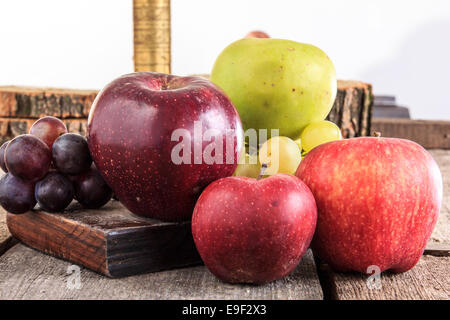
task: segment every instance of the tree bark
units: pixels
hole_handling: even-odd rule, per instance
[[[87,119],[90,108],[98,92],[94,90],[77,90],[42,88],[32,88],[8,86],[9,87],[0,87],[0,140],[5,141],[21,134],[27,133],[36,119],[43,116],[54,116],[62,119],[67,125],[69,132],[79,133],[83,135],[86,133]],[[354,81],[338,81],[338,91],[335,103],[327,119],[337,124],[341,129],[343,137],[347,138],[370,135],[371,131],[370,125],[373,101],[372,88],[370,84]],[[208,74],[200,76],[208,78]]]
[[[338,91],[336,99],[332,109],[327,119],[335,123],[340,127],[344,138],[349,138],[361,136],[368,136],[371,132],[371,120],[373,101],[372,87],[370,84],[356,81],[344,81],[340,80],[338,83]]]
[[[87,118],[90,108],[98,91],[96,90],[73,90],[65,89],[43,88],[5,86],[7,87],[0,87],[0,117],[21,118],[37,118],[48,115],[64,119],[67,118]]]

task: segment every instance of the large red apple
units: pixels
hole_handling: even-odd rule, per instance
[[[281,278],[293,271],[306,251],[314,233],[317,216],[317,210],[313,195],[305,184],[295,176],[283,174],[278,174],[266,179],[260,180],[244,177],[231,177],[218,180],[207,187],[200,197],[195,207],[192,222],[192,230],[195,243],[201,257],[208,269],[221,280],[233,283],[264,283]]]
[[[412,268],[419,260],[436,223],[442,201],[442,180],[439,168],[429,153],[419,145],[411,141],[391,138],[364,137],[331,142],[313,149],[302,161],[296,173],[309,187],[314,195],[318,209],[318,219],[316,232],[312,244],[313,252],[337,271],[358,271],[367,274],[369,266],[376,266],[382,271],[390,269],[394,272],[403,272]]]
[[[190,220],[197,199],[204,187],[217,179],[232,175],[236,167],[243,139],[242,126],[237,112],[228,98],[217,86],[205,79],[196,77],[180,77],[156,73],[135,73],[122,76],[109,84],[98,94],[91,109],[88,121],[88,143],[95,164],[114,193],[131,212],[143,216],[169,221]]]

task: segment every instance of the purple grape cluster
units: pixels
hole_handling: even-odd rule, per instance
[[[24,213],[34,208],[37,203],[42,210],[49,212],[62,212],[75,199],[85,208],[99,208],[106,204],[112,197],[112,192],[96,168],[92,161],[86,139],[81,135],[68,132],[66,126],[60,119],[47,116],[36,121],[31,128],[29,134],[24,134],[4,143],[0,148],[0,166],[6,173],[0,180],[0,204],[6,211],[16,214]]]

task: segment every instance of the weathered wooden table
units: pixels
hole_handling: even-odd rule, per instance
[[[347,274],[335,273],[326,266],[315,262],[311,251],[307,252],[295,272],[286,278],[263,286],[231,285],[220,282],[203,266],[192,267],[117,279],[111,279],[31,249],[17,242],[11,238],[5,225],[5,211],[0,212],[0,299],[450,299],[450,216],[450,150],[430,150],[440,166],[444,180],[444,200],[438,223],[429,242],[428,248],[416,267],[405,273],[396,275],[387,273],[381,275],[381,289],[370,289],[367,285],[368,276],[357,274]]]

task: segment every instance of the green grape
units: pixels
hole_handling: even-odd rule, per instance
[[[302,131],[301,136],[302,146],[304,151],[307,152],[320,145],[328,142],[342,139],[341,131],[337,125],[332,122],[324,120],[325,121],[315,122],[310,124]]]
[[[259,162],[258,163],[258,158],[256,154],[252,155],[247,154],[244,150],[244,155],[240,157],[240,159],[238,163],[238,165],[233,175],[234,176],[243,176],[253,178],[257,178],[259,175],[261,168],[261,166]]]
[[[296,143],[300,150],[302,150],[302,145],[301,140],[299,137],[298,139],[294,141]]]
[[[264,175],[272,175],[280,173],[294,174],[301,160],[301,152],[296,142],[287,137],[277,136],[266,141],[261,147],[259,151],[259,159],[261,164],[267,164],[267,169],[265,170]]]

